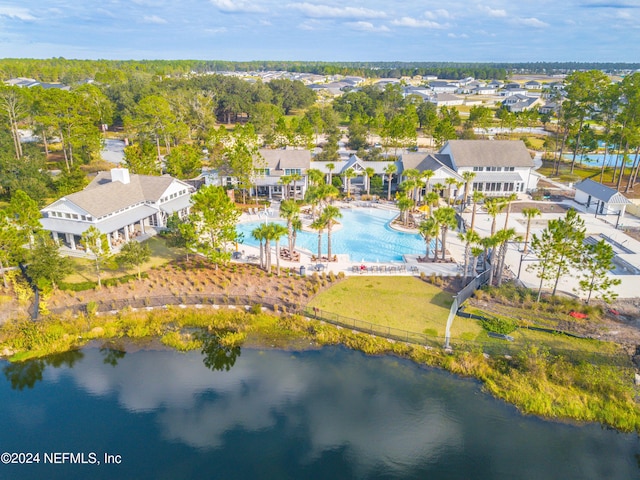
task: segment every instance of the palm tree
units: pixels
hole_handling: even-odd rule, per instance
[[[329,178],[327,183],[330,185],[332,185],[332,171],[335,170],[335,166],[333,163],[329,163],[326,166],[326,168],[329,172]]]
[[[454,185],[458,185],[458,180],[452,177],[450,177],[445,180],[445,184],[447,185],[447,201],[448,205],[451,205],[452,193],[452,189]]]
[[[464,195],[462,201],[462,209],[466,208],[467,203],[469,194],[469,189],[471,185],[471,181],[476,177],[476,173],[472,171],[464,171],[462,174],[465,183],[464,186]]]
[[[251,234],[254,239],[259,241],[260,249],[260,267],[264,269],[265,268],[264,253],[264,248],[263,243],[266,239],[268,226],[264,224],[260,224],[259,226],[252,230]]]
[[[352,179],[359,175],[351,168],[350,168],[343,173],[346,181],[345,183],[346,185],[347,198],[350,198],[351,184],[351,179]]]
[[[319,185],[323,183],[324,183],[324,174],[318,169],[308,169],[306,172],[307,176],[309,180],[310,184],[318,186]]]
[[[541,215],[541,211],[536,208],[524,208],[522,211],[523,216],[527,219],[527,225],[526,229],[524,247],[522,252],[526,254],[528,251],[528,243],[530,232],[531,220],[535,217]]]
[[[370,186],[371,178],[375,173],[375,169],[372,167],[369,167],[365,168],[364,173],[366,177],[367,187],[367,195],[370,195]]]
[[[289,175],[284,175],[282,176],[281,176],[278,182],[282,187],[282,196],[283,200],[288,198],[288,194],[289,186],[291,182],[291,176]]]
[[[490,235],[492,236],[482,238],[480,243],[483,246],[484,252],[485,265],[486,269],[490,269],[489,280],[488,284],[492,286],[494,271],[493,267],[494,261],[494,255],[493,250],[497,244],[497,240],[495,235]],[[488,261],[488,266],[486,265]],[[488,252],[491,251],[491,254]]]
[[[276,259],[277,267],[277,275],[280,276],[280,263],[279,246],[280,238],[284,235],[288,233],[288,229],[283,225],[276,223],[270,223],[269,226],[269,236],[271,240],[275,240]],[[269,272],[271,265],[269,261]],[[270,251],[269,254],[270,257]]]
[[[388,187],[388,191],[387,200],[390,201],[391,199],[391,184],[393,175],[396,173],[397,169],[396,165],[394,163],[390,163],[385,167],[384,172],[387,176]]]
[[[508,223],[511,207],[511,203],[517,199],[517,194],[513,193],[503,199],[503,201],[506,205],[507,210],[506,211],[506,215],[505,220],[504,229],[507,229],[508,225]]]
[[[317,195],[320,200],[320,205],[324,204],[325,205],[331,203],[332,199],[336,198],[339,194],[339,190],[335,186],[331,185],[322,185],[318,187],[318,191]]]
[[[432,186],[432,191],[433,191],[437,192],[440,197],[441,195],[441,194],[445,187],[443,184],[438,182]]]
[[[280,216],[287,220],[288,246],[290,254],[293,259],[293,230],[294,232],[293,224],[295,220],[299,218],[300,210],[298,203],[294,200],[283,200],[280,204]]]
[[[458,234],[458,238],[465,243],[464,268],[464,284],[466,285],[469,272],[468,268],[470,264],[470,260],[472,247],[473,244],[477,244],[480,240],[479,234],[473,230],[470,229],[465,232]]]
[[[436,192],[430,191],[432,192],[428,192],[425,198],[425,204],[430,207],[429,208],[429,214],[431,215],[433,212],[433,208],[437,206],[438,206],[440,198],[438,194]]]
[[[472,195],[472,198],[473,206],[471,224],[470,229],[474,229],[476,213],[477,205],[484,197],[483,193],[479,191],[474,191]]]
[[[455,210],[451,207],[442,207],[434,211],[433,216],[440,227],[441,233],[441,259],[445,261],[446,245],[446,237],[447,233],[450,228],[455,228],[457,224],[456,218],[456,214]]]
[[[296,242],[297,236],[297,232],[302,230],[302,222],[300,218],[297,218],[293,220],[292,225],[293,229],[292,234],[292,253],[295,249]]]
[[[401,183],[404,185],[409,197],[413,199],[415,204],[416,196],[416,190],[419,184],[418,179],[420,175],[419,170],[412,168],[403,171],[402,176],[406,179]]]
[[[431,241],[435,238],[437,244],[437,237],[439,233],[439,225],[433,217],[428,217],[420,223],[418,229],[420,234],[424,239],[426,244],[426,248],[425,259],[428,259],[430,254]]]
[[[502,198],[494,197],[486,200],[485,203],[485,208],[487,212],[492,218],[491,234],[492,236],[495,234],[496,226],[496,219],[498,214],[506,207],[506,203],[504,202]]]
[[[425,181],[425,194],[428,194],[430,191],[430,180],[435,174],[436,173],[432,170],[428,169],[424,171],[421,174],[420,178]]]
[[[408,178],[402,182],[399,186],[399,190],[403,191],[404,193],[412,202],[415,206],[415,201],[414,196],[415,188],[418,183],[415,179]]]
[[[406,226],[408,225],[408,213],[410,209],[411,209],[413,205],[413,201],[408,197],[407,198],[406,193],[399,196],[397,201],[397,205],[400,211],[401,217],[403,221],[403,225]]]
[[[293,183],[293,197],[295,201],[297,198],[297,182],[303,180],[303,178],[301,174],[296,172],[297,173],[292,173],[290,176],[291,180]]]
[[[519,237],[516,233],[515,229],[512,228],[508,229],[503,229],[496,233],[496,243],[499,248],[496,267],[497,285],[500,286],[502,279],[504,268],[505,259],[507,250],[507,246],[508,242],[518,239]]]
[[[471,271],[474,277],[475,277],[476,272],[477,268],[477,264],[479,256],[483,253],[483,248],[479,247],[472,247],[471,249],[471,253],[473,260],[471,263]]]
[[[322,259],[322,232],[326,225],[325,220],[320,216],[310,224],[310,228],[318,232],[318,259]]]
[[[322,211],[321,217],[326,225],[327,233],[327,243],[328,261],[331,261],[332,256],[331,245],[331,236],[333,224],[334,225],[338,223],[335,219],[341,218],[342,214],[338,208],[334,206],[329,205]]]

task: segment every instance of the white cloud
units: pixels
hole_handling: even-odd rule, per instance
[[[466,39],[470,37],[468,35],[463,33],[463,34],[448,33],[447,37],[448,36],[450,38],[459,38]]]
[[[403,18],[393,20],[391,23],[396,26],[402,26],[412,28],[432,28],[434,29],[443,28],[443,25],[433,21],[424,19],[418,19],[410,17],[401,17]]]
[[[156,24],[164,24],[169,23],[164,19],[156,15],[147,15],[142,18],[143,23]]]
[[[361,21],[356,22],[348,22],[345,24],[351,28],[351,29],[359,31],[376,32],[388,32],[389,28],[385,26],[376,26],[369,22]]]
[[[383,18],[387,16],[385,12],[365,8],[353,7],[336,7],[325,5],[317,5],[305,2],[303,3],[296,3],[288,4],[286,8],[291,8],[299,10],[304,14],[310,17],[317,18]]]
[[[537,28],[545,28],[549,26],[549,24],[542,21],[534,17],[529,17],[531,18],[519,18],[515,19],[515,23],[526,26]]]
[[[236,0],[210,0],[211,3],[220,10],[224,12],[235,13],[247,13],[264,12],[265,8],[250,1]]]
[[[206,33],[213,34],[219,34],[227,32],[227,28],[223,27],[220,27],[216,28],[210,28],[204,29],[205,34]]]
[[[507,17],[507,13],[506,10],[502,9],[493,9],[487,6],[483,6],[482,5],[481,10],[488,14],[490,17],[499,18],[503,18]]]
[[[452,18],[452,14],[446,10],[444,9],[437,9],[439,10],[431,11],[427,11],[424,13],[424,17],[428,19],[433,20],[441,18],[448,19]]]
[[[12,19],[16,19],[24,21],[32,21],[37,19],[30,13],[28,9],[19,7],[4,6],[0,6],[0,17],[7,17]]]

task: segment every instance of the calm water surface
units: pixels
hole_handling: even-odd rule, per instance
[[[144,350],[126,354],[104,349],[88,348],[78,352],[18,366],[2,363],[0,434],[1,451],[41,453],[41,464],[0,466],[0,479],[96,478],[319,479],[639,479],[638,455],[640,448],[637,436],[622,434],[593,425],[580,426],[555,423],[519,415],[515,409],[482,393],[477,383],[390,357],[370,357],[338,347],[306,352],[208,349],[207,354]],[[105,452],[123,457],[120,465],[43,465],[43,452],[95,452],[101,462]]]

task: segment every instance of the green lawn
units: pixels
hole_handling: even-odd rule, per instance
[[[175,249],[171,249],[166,246],[166,242],[162,239],[157,237],[152,237],[145,242],[151,249],[151,257],[149,261],[142,265],[142,271],[162,265],[180,256],[180,252]],[[97,281],[94,261],[86,259],[71,257],[73,268],[73,273],[64,279],[66,283],[78,283],[88,281]],[[128,269],[119,268],[113,260],[109,265],[104,267],[100,274],[103,279],[118,277],[137,272],[135,268]]]
[[[309,305],[330,312],[384,326],[433,335],[444,336],[446,323],[452,301],[452,295],[415,277],[364,277],[358,276],[346,279],[315,297]],[[464,323],[460,321],[460,328],[464,331]]]

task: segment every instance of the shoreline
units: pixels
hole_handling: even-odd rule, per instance
[[[309,350],[331,345],[339,345],[371,355],[391,355],[411,361],[418,365],[442,369],[451,374],[473,378],[481,382],[484,391],[514,406],[523,414],[539,416],[545,420],[599,423],[623,432],[640,432],[640,407],[624,386],[618,391],[607,390],[612,377],[625,378],[625,370],[618,368],[589,365],[587,371],[596,376],[588,381],[594,385],[561,381],[556,383],[552,377],[536,374],[541,368],[569,375],[573,371],[582,376],[585,372],[562,359],[549,357],[533,348],[512,359],[488,356],[480,352],[457,350],[452,352],[395,341],[339,327],[298,315],[279,315],[259,309],[210,309],[170,307],[162,310],[122,311],[111,315],[79,316],[73,319],[51,318],[38,324],[28,322],[16,325],[13,334],[3,331],[3,357],[10,362],[22,362],[98,344],[117,346],[120,341],[132,348],[140,340],[178,351],[193,351],[203,347],[197,333],[213,333],[224,348],[269,348],[287,350]],[[24,346],[7,351],[8,343]],[[523,372],[518,366],[523,362],[531,366]]]

